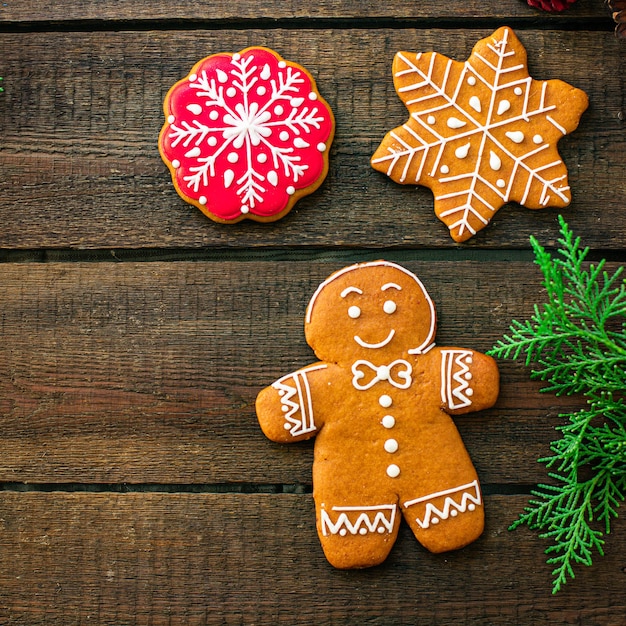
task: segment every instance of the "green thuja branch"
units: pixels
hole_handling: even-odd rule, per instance
[[[562,437],[550,444],[551,455],[538,460],[546,465],[551,483],[538,485],[525,509],[510,529],[524,525],[540,531],[540,537],[552,540],[546,552],[549,564],[553,566],[553,593],[558,592],[568,579],[575,577],[574,565],[591,565],[594,554],[603,555],[606,535],[626,493],[626,286],[621,276],[623,267],[610,276],[604,269],[604,260],[595,265],[584,262],[589,249],[580,247],[580,238],[575,238],[563,218],[559,217],[561,237],[557,256],[552,256],[531,236],[536,263],[543,274],[547,301],[542,305],[535,305],[532,317],[524,322],[513,321],[509,333],[493,347],[489,354],[501,358],[524,359],[525,364],[532,367],[531,376],[547,383],[543,390],[557,395],[582,393],[588,404],[583,410],[560,416],[568,421],[556,429]]]

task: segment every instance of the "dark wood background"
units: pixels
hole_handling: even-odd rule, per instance
[[[305,306],[315,287],[331,272],[351,262],[379,258],[400,262],[420,276],[439,307],[439,341],[487,350],[504,334],[513,318],[524,319],[544,294],[527,240],[532,233],[549,248],[558,236],[557,211],[504,206],[490,226],[464,245],[455,244],[433,213],[430,190],[397,185],[369,167],[369,157],[386,131],[406,120],[406,112],[393,90],[389,66],[396,50],[432,50],[463,60],[475,42],[505,23],[513,27],[528,50],[531,75],[539,79],[560,78],[588,92],[591,103],[577,132],[561,140],[560,151],[569,167],[574,200],[562,213],[596,258],[608,258],[611,268],[626,262],[625,87],[626,44],[616,41],[609,12],[602,0],[581,0],[568,12],[554,16],[530,8],[521,0],[412,1],[332,0],[177,0],[6,0],[0,4],[0,73],[5,91],[0,97],[0,273],[0,625],[335,624],[626,625],[626,508],[607,540],[607,552],[554,597],[543,551],[548,545],[527,529],[506,530],[522,509],[534,484],[547,478],[537,458],[546,454],[561,412],[582,406],[581,399],[543,395],[523,365],[501,361],[502,393],[494,409],[456,419],[481,478],[486,496],[487,526],[483,538],[460,552],[432,556],[419,546],[405,526],[386,564],[366,571],[341,572],[327,565],[317,539],[311,493],[312,443],[281,447],[266,440],[257,426],[253,401],[261,387],[314,359],[301,331]],[[157,149],[164,94],[200,57],[260,44],[308,67],[336,114],[337,130],[327,182],[278,223],[218,225],[178,199]]]

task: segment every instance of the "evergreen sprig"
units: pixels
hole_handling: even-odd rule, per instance
[[[535,304],[532,318],[523,322],[513,321],[508,334],[489,352],[494,357],[518,359],[524,357],[526,366],[532,365],[531,376],[548,383],[542,390],[560,395],[583,394],[587,402],[585,409],[560,416],[568,420],[556,429],[562,437],[550,444],[551,455],[538,460],[549,469],[550,484],[540,484],[531,492],[533,497],[510,529],[526,524],[529,528],[540,530],[540,537],[550,539],[552,543],[546,550],[548,564],[553,565],[553,593],[557,593],[569,578],[575,578],[574,565],[581,564],[590,566],[595,553],[604,554],[605,534],[610,533],[610,525],[626,495],[626,288],[621,266],[610,276],[604,269],[604,259],[596,265],[585,262],[589,248],[581,248],[580,238],[574,236],[563,218],[559,217],[561,237],[557,256],[552,256],[532,236],[530,240],[535,254],[535,262],[543,272],[547,301],[541,306]]]

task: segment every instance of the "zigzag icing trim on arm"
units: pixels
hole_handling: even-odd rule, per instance
[[[293,437],[316,431],[310,387],[306,373],[327,368],[327,365],[317,365],[285,376],[273,383],[272,387],[278,391],[280,398],[285,420],[284,426]]]
[[[470,483],[405,502],[403,506],[406,508],[422,503],[426,503],[422,517],[416,517],[415,520],[421,529],[427,529],[432,525],[456,516],[460,513],[464,513],[468,511],[473,511],[482,504],[482,499],[477,479]],[[431,501],[446,496],[443,504],[440,508]],[[456,501],[457,494],[462,494],[459,502]]]
[[[326,536],[330,534],[335,535],[346,536],[348,533],[352,535],[374,533],[383,534],[392,532],[394,528],[395,518],[397,508],[396,504],[356,507],[358,506],[332,507],[331,511],[338,514],[334,523],[322,503],[321,516],[322,535]]]
[[[472,404],[470,397],[474,394],[469,382],[472,378],[469,366],[472,364],[472,350],[442,350],[441,373],[441,398],[443,403],[447,405],[449,409],[457,409],[466,407]]]

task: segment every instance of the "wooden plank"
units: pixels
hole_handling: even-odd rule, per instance
[[[626,605],[623,592],[626,567],[626,525],[618,519],[604,558],[598,557],[593,568],[577,569],[577,578],[555,597],[550,594],[550,568],[545,564],[544,543],[524,528],[509,534],[506,529],[525,503],[525,497],[486,497],[487,524],[485,533],[477,542],[458,552],[432,556],[419,546],[403,523],[396,546],[383,566],[361,571],[337,571],[325,562],[314,528],[312,499],[309,495],[0,493],[0,620],[7,625],[45,626],[104,623],[144,625],[187,624],[292,624],[297,613],[297,624],[496,624],[500,626],[572,624],[599,626],[622,623]]]
[[[346,262],[260,262],[96,263],[4,264],[0,273],[0,293],[4,294],[0,314],[0,482],[72,483],[213,483],[310,484],[312,444],[283,446],[266,441],[257,424],[253,405],[258,391],[281,376],[316,360],[304,339],[302,326],[306,304],[319,283]],[[513,316],[523,320],[542,297],[539,271],[529,262],[494,263],[409,261],[402,264],[419,275],[439,309],[439,345],[458,345],[486,351],[506,332]],[[519,364],[501,362],[502,392],[495,409],[457,418],[458,425],[484,483],[532,483],[545,480],[545,469],[535,461],[546,454],[561,412],[581,406],[580,398],[560,398],[539,394],[539,386]]]
[[[5,77],[0,106],[0,124],[4,134],[0,160],[0,248],[95,248],[308,247],[456,247],[445,227],[434,217],[432,195],[426,188],[398,185],[370,167],[368,160],[386,131],[406,120],[406,113],[392,86],[389,66],[397,49],[436,49],[458,59],[466,58],[476,40],[489,34],[491,28],[466,30],[368,29],[259,30],[62,33],[0,33],[0,75]],[[316,193],[300,201],[286,218],[272,225],[247,223],[225,226],[214,223],[177,197],[155,143],[162,121],[162,99],[169,86],[186,74],[195,61],[213,52],[238,49],[256,44],[272,47],[309,68],[335,111],[338,123],[328,179]],[[561,140],[560,150],[569,168],[574,201],[565,212],[573,228],[585,233],[592,247],[620,249],[626,236],[626,218],[619,208],[626,193],[622,162],[626,147],[622,125],[625,97],[623,72],[625,50],[610,32],[524,31],[518,33],[529,50],[531,74],[537,78],[560,78],[587,91],[592,103],[576,133]],[[531,211],[512,205],[501,209],[489,227],[467,243],[468,248],[527,248],[530,233],[547,240],[554,238],[557,210]]]
[[[68,0],[44,0],[40,2],[27,1],[16,3],[4,3],[0,8],[0,24],[83,21],[192,20],[206,22],[225,20],[327,19],[331,18],[354,19],[372,18],[399,19],[416,18],[446,20],[465,18],[499,20],[517,18],[535,19],[551,23],[579,18],[603,18],[610,20],[608,11],[601,3],[588,0],[581,0],[567,12],[557,15],[536,10],[517,0],[468,0],[451,6],[434,0],[423,0],[413,3],[407,3],[400,0],[391,0],[383,5],[372,0],[318,0],[314,2],[286,2],[278,0],[197,0],[193,2],[184,2],[116,0],[90,0],[78,3]]]

